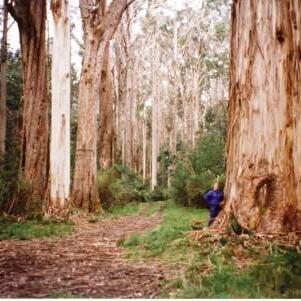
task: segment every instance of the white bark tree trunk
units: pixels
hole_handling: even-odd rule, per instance
[[[61,208],[65,207],[69,199],[70,187],[70,23],[69,0],[52,0],[51,5],[54,23],[53,49],[52,56],[52,107],[51,130],[50,161],[50,180],[51,184],[50,193],[50,200],[51,206]]]
[[[157,85],[155,71],[157,65],[155,61],[157,59],[156,48],[156,36],[154,39],[153,57],[152,76],[152,86],[153,84],[152,91],[152,143],[151,172],[151,189],[154,190],[154,189],[157,185],[157,170],[158,142],[158,114],[157,89]]]
[[[147,137],[146,118],[146,108],[144,108],[143,117],[143,126],[142,133],[143,139],[142,137],[143,143],[143,159],[142,157],[143,165],[143,180],[145,183],[146,177],[146,166],[147,160],[146,162],[147,156],[146,158],[147,142]]]

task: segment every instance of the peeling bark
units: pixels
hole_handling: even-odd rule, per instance
[[[234,2],[232,16],[229,122],[227,153],[227,181],[225,189],[226,202],[225,215],[219,219],[219,224],[228,219],[232,212],[241,225],[247,228],[258,231],[292,231],[300,228],[301,186],[301,86],[301,63],[300,59],[301,39],[301,5],[299,0],[271,1],[259,0],[255,1],[239,0]]]
[[[109,46],[109,42],[112,38],[120,21],[127,4],[127,0],[113,0],[106,12],[104,8],[103,1],[97,1],[97,8],[93,9],[95,3],[91,0],[81,0],[80,5],[83,23],[83,29],[85,36],[85,46],[82,71],[79,89],[79,114],[76,153],[72,193],[73,201],[77,207],[86,208],[90,211],[94,211],[100,207],[100,202],[97,187],[97,131],[98,127],[97,118],[97,114],[99,107],[99,103],[104,56],[106,50]]]
[[[48,180],[49,163],[48,159],[49,147],[49,104],[47,86],[47,70],[45,33],[46,15],[46,0],[39,1],[39,5],[33,0],[16,0],[7,2],[8,10],[18,24],[20,36],[23,71],[22,127],[22,155],[21,166],[23,173],[23,179],[31,188],[32,192],[32,196],[28,202],[28,206],[36,200],[40,201],[38,205],[45,205],[41,202],[44,198]]]

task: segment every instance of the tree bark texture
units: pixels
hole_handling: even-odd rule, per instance
[[[99,158],[99,165],[101,169],[106,169],[112,166],[113,158],[113,138],[114,134],[113,121],[113,91],[112,78],[110,66],[110,49],[108,46],[104,55],[104,62],[103,66],[101,87],[100,96],[100,112],[99,110],[100,118],[100,134],[99,147],[100,151]]]
[[[23,87],[22,112],[22,153],[21,166],[23,173],[23,179],[31,187],[32,193],[30,204],[35,200],[43,200],[47,189],[49,169],[49,161],[48,157],[49,151],[49,105],[48,94],[46,48],[45,34],[46,12],[46,0],[39,1],[39,5],[33,0],[17,0],[13,1],[8,1],[7,6],[9,11],[18,24],[20,36],[23,67]],[[43,205],[42,201],[39,205]]]
[[[77,140],[74,177],[73,180],[72,197],[75,205],[82,208],[86,208],[90,211],[94,211],[100,207],[100,202],[97,187],[97,132],[98,126],[97,119],[97,115],[99,108],[102,74],[105,50],[109,47],[109,42],[112,38],[121,19],[123,11],[126,9],[127,0],[113,0],[110,5],[107,11],[105,11],[105,3],[99,0],[97,9],[94,8],[94,1],[90,0],[81,0],[80,2],[83,24],[83,30],[85,34],[85,47],[82,71],[79,89],[79,114]]]
[[[70,83],[70,23],[69,0],[52,0],[51,6],[54,23],[54,30],[52,60],[52,106],[50,156],[50,181],[51,185],[50,192],[50,203],[52,207],[64,208],[67,204],[69,200],[70,186],[70,101]]]
[[[228,143],[227,148],[227,181],[225,189],[226,203],[226,217],[233,213],[241,225],[252,230],[273,232],[278,231],[292,231],[300,228],[301,186],[301,73],[300,51],[301,47],[301,3],[297,0],[270,1],[260,0],[255,1],[245,0],[236,0],[233,5],[232,20],[230,90]]]

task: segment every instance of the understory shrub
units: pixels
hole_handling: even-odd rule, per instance
[[[155,199],[161,200],[161,196],[158,191],[151,192],[147,184],[142,182],[143,181],[139,175],[128,168],[124,166],[120,165],[116,165],[111,168],[105,171],[101,171],[98,175],[98,189],[101,202],[104,209],[109,209],[113,207],[118,206],[124,205],[130,202],[143,202],[150,201]]]
[[[214,182],[218,179],[221,186],[223,187],[225,180],[225,155],[226,127],[227,122],[226,117],[226,108],[224,103],[218,103],[207,111],[205,118],[205,126],[201,129],[200,136],[194,149],[188,149],[181,145],[182,149],[178,150],[179,154],[172,174],[170,192],[172,199],[179,204],[186,206],[206,207],[202,197],[212,186]]]

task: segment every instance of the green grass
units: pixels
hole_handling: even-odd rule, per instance
[[[106,217],[113,217],[128,216],[132,216],[140,214],[147,216],[149,216],[155,214],[160,211],[162,211],[162,209],[165,205],[165,202],[149,202],[143,203],[135,202],[131,202],[127,204],[122,206],[116,206],[108,210],[104,215]]]
[[[203,259],[196,260],[187,270],[184,276],[170,284],[169,289],[173,291],[176,287],[178,289],[176,297],[185,298],[300,298],[301,294],[301,255],[296,251],[287,251],[279,249],[275,252],[267,256],[262,256],[256,264],[257,258],[253,258],[256,263],[245,269],[238,269],[231,261],[224,263],[213,262],[214,271],[211,275],[203,277],[199,274]],[[224,257],[223,251],[218,257]]]
[[[69,234],[73,232],[74,225],[69,222],[61,222],[46,220],[32,220],[21,222],[10,221],[10,220],[1,217],[0,222],[0,240],[15,239],[24,240],[34,238],[39,238],[53,236],[63,236]]]
[[[187,231],[191,230],[191,223],[196,220],[202,220],[206,223],[208,216],[208,211],[203,209],[196,209],[180,207],[172,202],[160,202],[151,204],[147,207],[140,207],[135,212],[150,212],[154,213],[159,211],[163,213],[163,223],[155,229],[143,234],[135,234],[120,242],[120,244],[127,249],[127,257],[133,261],[141,260],[158,261],[169,266],[174,271],[173,278],[166,281],[165,288],[162,293],[162,297],[175,298],[301,298],[301,254],[296,250],[286,250],[276,245],[272,242],[262,242],[262,245],[246,247],[244,243],[245,238],[238,236],[231,238],[222,238],[217,242],[210,242],[209,238],[200,245],[187,237]],[[238,262],[247,264],[240,266]]]
[[[105,215],[110,217],[119,216],[126,216],[137,215],[139,212],[139,208],[140,210],[141,203],[133,202],[131,203],[129,203],[123,206],[118,206],[114,207],[107,212],[106,211]]]
[[[163,214],[163,220],[162,224],[153,230],[144,234],[136,234],[131,236],[124,241],[120,241],[120,245],[128,248],[128,257],[133,259],[142,257],[146,258],[149,257],[160,256],[160,259],[169,262],[177,262],[186,260],[186,256],[189,251],[188,247],[191,243],[186,236],[187,231],[191,230],[191,223],[196,220],[202,220],[206,221],[208,213],[203,209],[199,209],[180,207],[170,201],[168,202],[163,202],[153,203],[154,208],[147,209],[153,214],[157,211],[161,211]]]

